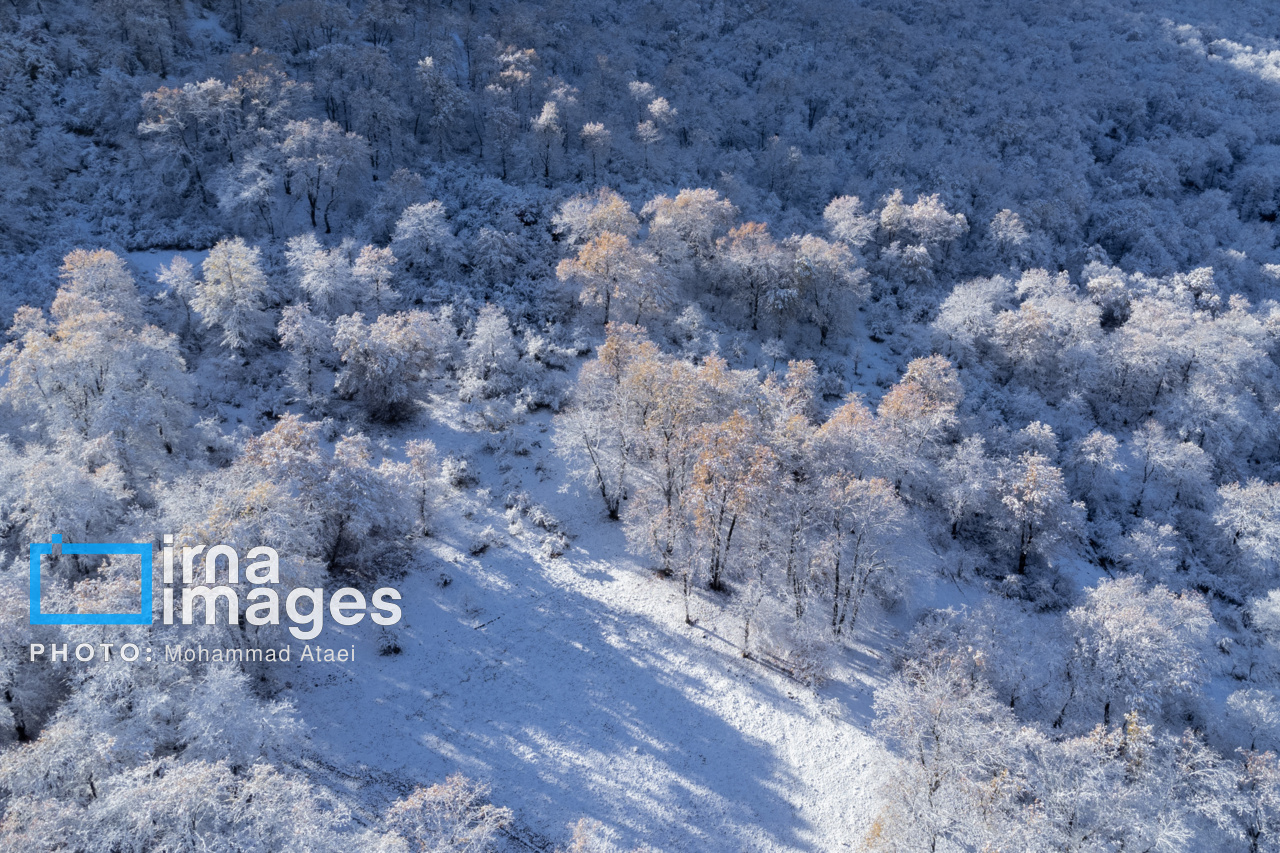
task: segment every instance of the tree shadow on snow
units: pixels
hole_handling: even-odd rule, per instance
[[[479,573],[456,571],[448,589],[434,588],[422,574],[404,588],[405,621],[400,630],[401,656],[378,658],[373,650],[362,656],[366,689],[334,712],[307,715],[326,751],[393,770],[427,785],[457,771],[493,784],[493,801],[516,810],[520,839],[538,849],[567,839],[567,824],[587,815],[615,829],[626,847],[646,842],[660,849],[718,851],[819,849],[807,841],[809,826],[782,794],[801,785],[774,752],[775,744],[748,736],[697,699],[717,688],[705,679],[682,668],[680,663],[706,655],[685,636],[641,616],[617,610],[528,566],[533,559],[508,548],[487,556]],[[785,702],[769,683],[756,683],[761,703]]]

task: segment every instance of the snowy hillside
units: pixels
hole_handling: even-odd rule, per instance
[[[337,674],[300,662],[285,693],[314,727],[311,749],[362,802],[378,804],[419,780],[456,772],[493,781],[495,798],[517,810],[512,835],[529,845],[550,847],[567,825],[588,816],[615,828],[628,847],[645,842],[658,849],[845,849],[867,830],[875,768],[884,752],[868,734],[871,694],[888,670],[877,647],[894,628],[870,629],[840,666],[830,688],[814,691],[759,662],[742,660],[737,642],[741,628],[712,599],[695,604],[700,624],[686,627],[678,592],[628,556],[623,541],[579,487],[558,495],[533,473],[534,461],[523,461],[504,477],[487,464],[481,480],[525,486],[575,536],[572,549],[557,559],[540,554],[538,529],[522,519],[509,539],[500,503],[463,499],[452,506],[470,519],[438,533],[404,592],[408,605],[396,655],[379,656],[376,636],[354,633],[358,663]],[[505,532],[496,548],[470,556],[470,539],[487,526]],[[529,442],[545,437],[546,418],[537,419],[523,432]],[[444,447],[448,429],[427,431]]]
[[[718,0],[417,2],[397,0],[10,0],[0,18],[0,551],[0,850],[93,853],[820,851],[1280,852],[1280,13],[1272,3],[875,0],[736,4]]]

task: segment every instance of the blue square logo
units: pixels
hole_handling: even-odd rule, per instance
[[[62,544],[60,535],[54,534],[49,544],[35,543],[30,544],[30,625],[149,625],[153,623],[152,607],[148,606],[152,581],[152,545],[145,543],[96,543]],[[74,614],[48,614],[41,611],[41,580],[40,569],[41,555],[54,555],[55,547],[62,553],[73,555],[137,555],[142,563],[139,609],[136,613]]]

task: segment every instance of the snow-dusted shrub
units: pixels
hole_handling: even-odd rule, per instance
[[[525,512],[526,516],[532,524],[548,532],[555,533],[563,532],[563,527],[561,523],[551,512],[541,505],[533,504],[528,507]]]
[[[470,462],[466,456],[450,453],[441,461],[441,476],[445,482],[457,489],[468,488],[475,485],[478,481],[471,469]]]
[[[615,833],[598,821],[584,817],[571,825],[572,835],[569,845],[564,848],[557,848],[556,853],[625,853],[615,841]],[[648,847],[633,848],[629,853],[645,853]]]
[[[491,549],[502,546],[505,542],[505,538],[493,526],[488,526],[469,538],[468,551],[472,556],[479,556]]]
[[[488,853],[493,847],[501,830],[512,821],[511,809],[496,806],[488,801],[489,789],[487,785],[472,781],[456,773],[445,781],[425,788],[419,786],[408,796],[397,801],[388,808],[385,817],[387,827],[402,836],[417,850],[444,853]]]

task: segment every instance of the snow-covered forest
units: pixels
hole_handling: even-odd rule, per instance
[[[0,850],[79,853],[564,851],[1053,851],[1280,852],[1280,11],[1271,0],[840,0],[732,3],[721,0],[7,0],[0,7],[0,689]],[[160,554],[171,544],[279,552],[278,583],[317,596],[275,621],[254,618],[251,569],[165,625]],[[153,543],[157,573],[143,590],[134,562],[52,553],[31,593],[28,547],[62,543]],[[52,614],[117,614],[152,600],[152,626],[31,624],[29,592]],[[338,591],[399,590],[396,619],[342,617]],[[173,657],[167,648],[293,649],[289,662]],[[345,651],[338,662],[299,657],[313,646]]]

